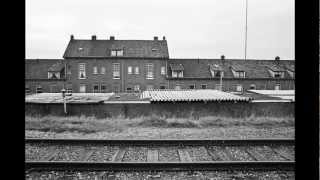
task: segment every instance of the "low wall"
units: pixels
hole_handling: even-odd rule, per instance
[[[68,116],[95,116],[98,118],[106,118],[122,116],[122,117],[131,118],[154,115],[166,117],[174,117],[185,118],[189,117],[196,118],[210,116],[235,117],[233,118],[254,116],[259,117],[263,116],[272,117],[294,117],[294,103],[282,102],[260,102],[252,103],[240,102],[236,103],[230,102],[210,102],[206,103],[200,102],[179,102],[174,103],[170,102],[166,103],[160,102],[162,103],[140,104],[67,104]],[[25,106],[25,114],[32,116],[43,116],[47,115],[64,116],[63,108],[63,104],[48,104],[26,103]]]

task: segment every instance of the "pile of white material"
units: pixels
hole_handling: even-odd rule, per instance
[[[247,97],[243,97],[229,93],[224,92],[216,90],[204,89],[205,90],[200,89],[202,90],[152,90],[144,91],[141,95],[141,99],[148,98],[152,101],[248,101],[251,99]]]
[[[96,103],[104,101],[109,99],[114,93],[74,93],[70,96],[66,96],[66,99],[67,103]],[[37,94],[27,95],[25,98],[25,102],[34,103],[63,103],[64,101],[61,93],[41,93]]]
[[[273,97],[277,97],[282,99],[284,100],[295,101],[295,90],[248,90],[248,92],[251,92],[259,94],[266,95]]]

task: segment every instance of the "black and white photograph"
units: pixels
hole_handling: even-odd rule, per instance
[[[85,180],[292,180],[296,179],[295,172],[295,86],[295,1],[291,0],[131,0],[104,1],[100,0],[72,0],[64,1],[30,0],[25,2],[25,160],[25,180]]]

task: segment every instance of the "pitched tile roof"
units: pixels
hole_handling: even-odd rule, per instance
[[[118,49],[123,49],[123,57],[127,57],[150,58],[168,58],[169,56],[167,44],[167,40],[78,40],[72,39],[69,43],[66,49],[63,58],[86,57],[102,57],[104,58],[111,57],[111,50]]]
[[[285,71],[285,68],[279,65],[276,65],[275,64],[267,66],[267,67],[273,71]]]
[[[248,101],[252,98],[247,97],[243,97],[229,93],[224,92],[216,90],[202,89],[198,89],[200,90],[155,90],[145,91],[141,94],[141,98],[150,98],[150,101]]]
[[[210,70],[215,71],[223,71],[223,69],[220,65],[216,64],[210,64],[210,66],[209,64]]]
[[[246,71],[247,69],[244,65],[240,64],[235,64],[231,66],[230,67],[235,71]]]
[[[276,65],[277,66],[289,65],[294,68],[294,60],[280,60],[280,62],[275,62],[275,60],[249,60],[227,59],[223,60],[219,59],[174,59],[170,58],[167,62],[174,64],[181,64],[184,68],[184,78],[211,78],[210,67],[208,67],[212,64],[216,64],[222,67],[224,71],[224,78],[234,78],[231,68],[234,67],[244,70],[246,73],[246,78],[271,78],[270,74],[268,71],[268,66]],[[291,78],[291,76],[285,71],[285,78]],[[171,74],[169,71],[168,75],[171,76]]]
[[[183,71],[184,69],[182,64],[170,64],[170,67],[172,71]]]
[[[61,62],[57,62],[57,63],[52,65],[48,70],[50,72],[59,72],[64,68],[64,64]]]

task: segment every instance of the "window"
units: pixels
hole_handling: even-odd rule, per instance
[[[146,89],[148,90],[152,90],[153,89],[153,85],[147,85]]]
[[[238,92],[242,92],[243,90],[242,85],[236,85],[236,91]]]
[[[71,65],[68,65],[67,68],[67,74],[71,75]]]
[[[134,91],[140,91],[140,85],[134,85]]]
[[[98,68],[99,67],[95,66],[93,68],[93,74],[98,74]]]
[[[39,84],[36,88],[36,93],[42,93],[42,86],[40,85]]]
[[[166,70],[165,66],[162,66],[161,69],[161,75],[166,75]]]
[[[284,78],[284,72],[280,71],[276,71],[278,72],[274,72],[274,77],[277,78]]]
[[[85,63],[80,63],[79,66],[79,79],[85,79],[86,77],[85,67]]]
[[[133,73],[138,74],[139,74],[139,67],[135,67],[135,72]]]
[[[132,66],[128,66],[128,74],[132,74]]]
[[[189,89],[195,89],[195,85],[193,84],[191,85],[189,85]]]
[[[113,63],[113,79],[120,79],[120,63]]]
[[[245,72],[243,71],[236,71],[234,74],[236,78],[245,78]]]
[[[175,89],[176,90],[181,90],[182,89],[180,84],[176,84]]]
[[[93,87],[93,93],[98,93],[99,91],[99,85],[98,84],[94,84]]]
[[[214,77],[221,77],[222,73],[221,71],[214,71]]]
[[[251,84],[250,87],[250,89],[254,90],[255,88],[256,90],[256,85],[255,84]]]
[[[162,89],[166,89],[166,86],[162,85],[161,84],[159,88]]]
[[[105,74],[106,70],[105,67],[101,67],[101,74]]]
[[[111,56],[123,56],[123,50],[111,50]]]
[[[172,77],[176,78],[178,75],[177,71],[172,71]]]
[[[201,89],[207,89],[207,84],[201,84]]]
[[[27,85],[25,88],[25,93],[27,93],[27,94],[31,92],[30,89],[29,85],[28,87]]]
[[[85,93],[86,91],[86,85],[84,84],[80,84],[79,91],[81,93]]]
[[[48,72],[48,79],[60,79],[60,73],[58,72]]]
[[[153,64],[151,63],[147,63],[146,66],[146,79],[154,79],[153,74]]]
[[[68,93],[72,93],[72,84],[67,84],[66,91]]]
[[[276,84],[275,86],[275,90],[280,90],[280,86],[281,88],[280,84]]]
[[[178,77],[181,77],[182,79],[183,75],[183,71],[179,71],[178,73]]]
[[[101,84],[101,91],[102,93],[106,93],[106,85],[105,84]]]

